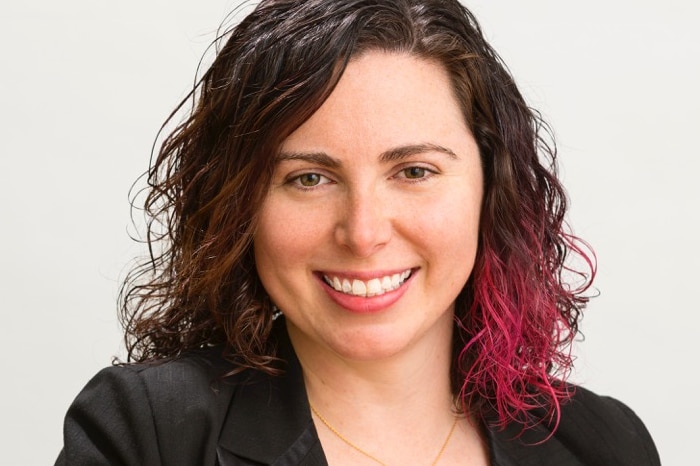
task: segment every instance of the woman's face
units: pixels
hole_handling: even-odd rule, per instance
[[[290,336],[297,351],[330,352],[345,359],[364,360],[387,358],[415,348],[443,347],[450,344],[455,300],[470,275],[476,255],[483,179],[478,149],[453,94],[446,70],[436,63],[405,54],[369,52],[351,61],[336,88],[316,113],[284,141],[254,240],[257,271],[272,300],[286,315]]]

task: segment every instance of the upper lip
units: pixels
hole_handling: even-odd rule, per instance
[[[356,279],[364,281],[368,281],[372,279],[379,278],[396,274],[400,274],[406,271],[414,272],[414,268],[410,267],[405,268],[376,271],[378,270],[370,271],[330,271],[326,270],[316,272],[321,276],[336,277],[340,279],[347,279],[349,280]]]

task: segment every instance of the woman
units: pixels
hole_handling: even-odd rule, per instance
[[[502,63],[484,39],[473,16],[455,0],[265,0],[234,29],[197,87],[194,109],[164,142],[150,172],[148,197],[150,261],[133,272],[125,285],[122,313],[131,363],[102,370],[85,388],[68,411],[65,427],[65,445],[56,464],[273,465],[414,464],[660,464],[655,447],[641,421],[622,403],[564,383],[572,362],[569,351],[594,270],[590,251],[564,229],[566,198],[555,174],[553,146],[546,143],[543,122],[526,105]],[[586,264],[585,270],[572,270],[570,263]]]

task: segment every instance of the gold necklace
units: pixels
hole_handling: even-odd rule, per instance
[[[388,465],[371,454],[365,451],[346,438],[339,432],[318,412],[314,406],[310,403],[310,407],[312,411],[325,426],[342,441],[354,449],[358,452],[379,464],[386,466]],[[438,462],[443,454],[452,436],[458,422],[459,417],[456,417],[449,432],[431,466],[435,466]]]

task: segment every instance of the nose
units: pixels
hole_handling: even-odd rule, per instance
[[[392,221],[387,204],[387,200],[377,193],[369,190],[362,192],[349,193],[338,215],[339,220],[335,230],[336,241],[343,247],[350,251],[353,256],[360,258],[370,257],[388,243],[392,235]]]

